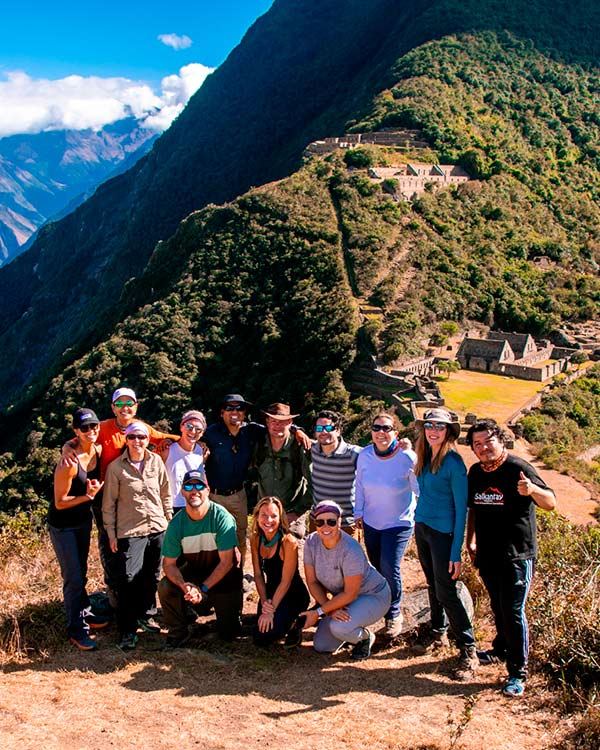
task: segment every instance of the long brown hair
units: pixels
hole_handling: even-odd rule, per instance
[[[440,468],[447,454],[454,449],[455,436],[446,424],[446,434],[443,442],[437,454],[433,457],[431,448],[426,439],[424,427],[420,432],[416,441],[415,450],[417,457],[414,469],[415,476],[419,476],[422,473],[426,465],[429,464],[431,473],[436,474]]]
[[[251,522],[251,533],[253,537],[259,539],[262,532],[258,523],[258,516],[261,508],[268,504],[274,504],[278,508],[280,519],[279,527],[284,537],[289,531],[289,523],[281,501],[277,496],[265,496],[258,501],[253,511]]]

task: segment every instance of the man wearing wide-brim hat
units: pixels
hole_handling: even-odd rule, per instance
[[[203,437],[203,441],[211,451],[206,463],[206,472],[210,488],[210,500],[226,508],[235,518],[240,552],[243,560],[245,556],[248,509],[247,495],[244,485],[257,445],[266,439],[267,431],[266,426],[250,421],[246,421],[253,404],[245,399],[241,393],[232,392],[223,396],[220,403],[220,419],[208,427]],[[298,439],[305,440],[310,444],[310,439],[299,429],[296,434]]]
[[[442,408],[432,408],[424,412],[423,417],[415,420],[415,425],[422,430],[427,423],[440,424],[447,425],[449,432],[453,434],[456,440],[460,435],[461,427],[457,415],[450,411]]]
[[[257,446],[254,457],[254,464],[259,475],[258,489],[259,497],[275,496],[280,499],[288,517],[291,532],[302,539],[306,532],[306,513],[312,505],[312,497],[310,477],[310,440],[308,448],[299,444],[292,433],[292,421],[299,414],[293,414],[288,403],[275,402],[263,409],[268,434]]]

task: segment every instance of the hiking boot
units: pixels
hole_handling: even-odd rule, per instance
[[[71,644],[75,645],[79,650],[86,651],[96,650],[98,647],[96,641],[92,640],[88,635],[84,635],[83,637],[77,638],[72,637],[69,639]]]
[[[525,688],[525,683],[523,679],[513,676],[509,676],[505,685],[502,690],[503,695],[514,698],[516,697],[520,697],[524,694]]]
[[[399,615],[394,618],[386,618],[385,623],[385,627],[382,634],[391,639],[397,637],[401,635],[403,623],[403,619],[402,615]]]
[[[456,681],[466,681],[472,679],[474,677],[479,665],[475,646],[468,646],[461,649],[460,655],[452,676]]]
[[[424,655],[431,654],[443,648],[447,648],[450,645],[448,636],[446,632],[431,630],[421,637],[410,648],[415,655]]]
[[[163,647],[163,650],[172,650],[176,649],[181,648],[190,641],[191,636],[189,632],[188,632],[180,636],[167,636],[166,640]]]
[[[122,650],[131,650],[135,649],[138,642],[138,636],[134,633],[128,633],[122,635],[117,647]]]
[[[487,650],[477,650],[476,652],[478,660],[480,665],[485,666],[501,663],[505,661],[505,657],[499,654],[492,649]]]
[[[104,628],[108,626],[110,621],[109,618],[104,617],[100,615],[96,615],[90,613],[84,618],[89,628],[95,630]]]
[[[157,621],[151,617],[146,618],[141,618],[137,620],[137,624],[139,628],[146,632],[157,633],[161,632],[161,627]]]
[[[295,623],[290,629],[287,634],[284,641],[284,648],[289,649],[294,648],[298,646],[302,643],[302,628]]]
[[[373,644],[376,638],[375,634],[367,628],[364,629],[368,636],[354,645],[351,654],[352,659],[356,661],[366,659],[370,657]]]

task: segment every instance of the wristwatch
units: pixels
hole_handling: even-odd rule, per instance
[[[326,613],[323,610],[321,606],[316,607],[316,611],[319,617],[319,619],[326,617]]]
[[[200,587],[200,590],[202,594],[207,594],[209,590],[207,586],[203,583]]]

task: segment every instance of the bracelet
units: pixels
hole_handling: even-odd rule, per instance
[[[316,607],[316,611],[319,617],[319,619],[326,617],[326,613],[323,610],[321,606]]]
[[[200,590],[202,594],[207,594],[209,590],[205,583],[204,583],[200,585]]]
[[[95,496],[92,496],[88,493],[86,493],[85,497],[86,497],[91,501],[93,501]]]

